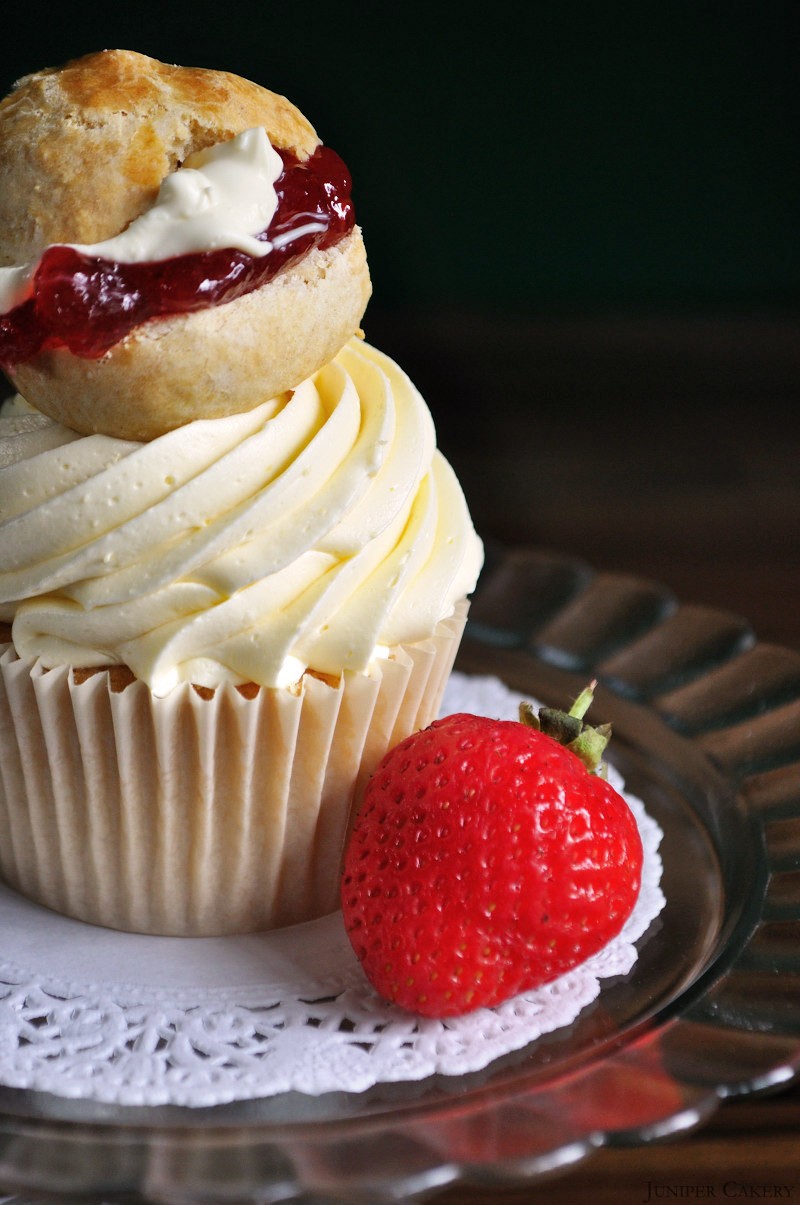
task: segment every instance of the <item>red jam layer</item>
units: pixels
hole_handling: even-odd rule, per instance
[[[278,203],[271,225],[257,238],[272,241],[311,222],[323,225],[323,230],[302,234],[260,258],[232,249],[187,254],[162,261],[139,264],[117,263],[77,252],[66,246],[54,245],[44,252],[33,278],[30,297],[0,317],[0,366],[7,369],[49,348],[63,347],[84,358],[98,358],[136,327],[149,320],[191,312],[234,300],[270,281],[281,269],[299,260],[310,248],[328,248],[344,238],[354,225],[350,173],[340,157],[327,147],[320,147],[303,163],[286,151],[279,151],[285,166],[275,185]]]

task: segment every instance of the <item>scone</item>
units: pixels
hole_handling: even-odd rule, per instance
[[[361,239],[347,203],[348,232],[327,247],[306,249],[242,296],[178,315],[145,318],[98,358],[84,352],[112,323],[117,298],[97,294],[97,326],[75,324],[72,351],[58,341],[9,363],[21,393],[0,415],[0,620],[9,626],[0,653],[0,872],[9,884],[51,908],[89,922],[146,933],[200,935],[253,931],[310,919],[337,907],[341,854],[365,781],[387,748],[435,717],[483,557],[460,486],[436,445],[432,416],[412,382],[393,361],[353,333],[366,300],[367,278],[351,257]],[[46,178],[51,204],[33,204],[19,186],[15,202],[0,187],[13,264],[45,264],[44,272],[9,269],[4,288],[17,294],[0,337],[20,351],[20,311],[35,309],[48,287],[47,255],[83,254],[52,239],[127,247],[141,239],[138,221],[171,223],[148,198],[188,194],[189,240],[257,238],[269,196],[264,173],[284,170],[269,157],[289,139],[298,163],[316,147],[314,132],[287,102],[273,97],[274,120],[265,146],[263,89],[213,73],[187,73],[118,51],[25,80],[0,110],[0,163],[24,180],[17,140],[27,112],[41,112],[43,133],[28,131],[31,160],[59,164]],[[167,185],[125,177],[119,160],[113,194],[129,188],[135,199],[103,228],[79,224],[104,203],[106,180],[90,184],[62,165],[76,159],[75,126],[94,131],[97,112],[132,113],[145,95],[159,147],[205,87],[215,109],[235,95],[237,116],[225,127],[206,121],[191,147],[229,135]],[[257,352],[242,346],[241,306],[253,305],[261,323],[285,277],[299,296],[283,316],[294,337],[272,343],[271,360],[283,387],[268,391]],[[322,362],[296,376],[310,342],[308,277],[316,256],[336,256],[359,300],[341,326],[341,287],[310,288],[327,326]],[[227,196],[230,171],[238,181],[234,209],[247,220],[204,225],[197,189]],[[195,263],[208,252],[194,249],[172,279],[189,296]],[[195,341],[207,343],[208,375],[199,371]],[[281,247],[272,223],[265,226],[268,254]],[[183,151],[161,163],[170,173]],[[227,375],[236,383],[220,404]],[[150,342],[161,349],[149,368]]]
[[[41,411],[76,430],[144,440],[196,418],[238,413],[294,386],[325,364],[359,327],[371,289],[361,232],[355,224],[347,167],[318,137],[304,116],[285,98],[227,72],[171,66],[129,51],[106,51],[24,78],[0,105],[0,365],[23,395]],[[255,224],[241,230],[253,210]]]

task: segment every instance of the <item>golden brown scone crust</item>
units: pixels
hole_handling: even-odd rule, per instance
[[[306,159],[320,143],[315,130],[287,99],[228,72],[167,65],[132,51],[109,50],[25,77],[0,105],[0,267],[35,261],[47,245],[59,242],[95,243],[118,233],[154,203],[161,181],[191,153],[229,139],[247,129],[263,125],[272,144]],[[142,324],[98,361],[76,356],[64,349],[48,350],[5,371],[17,389],[36,408],[77,431],[146,440],[193,420],[244,411],[295,386],[331,359],[359,327],[372,289],[359,228],[325,252],[313,251],[252,293],[227,304]]]
[[[332,358],[357,329],[369,297],[369,278],[361,232],[356,227],[342,242],[323,251],[315,250],[273,279],[272,283],[225,305],[142,325],[99,360],[85,360],[62,349],[47,351],[16,367],[13,374],[17,390],[42,412],[81,433],[103,433],[126,439],[147,440],[195,419],[214,418],[247,410],[293,387]]]
[[[107,50],[26,76],[0,104],[0,266],[19,265],[37,257],[48,244],[59,242],[94,243],[115,235],[153,204],[163,177],[176,169],[191,152],[228,140],[246,129],[263,125],[273,146],[292,149],[302,160],[320,144],[308,120],[287,99],[240,77],[223,71],[167,65],[133,51]]]

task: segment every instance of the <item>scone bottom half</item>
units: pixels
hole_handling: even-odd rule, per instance
[[[243,412],[291,389],[330,361],[359,328],[372,290],[363,239],[354,217],[348,169],[289,100],[241,77],[222,71],[168,65],[134,52],[110,49],[25,77],[0,104],[0,366],[23,397],[38,410],[78,432],[145,441],[192,421]],[[181,221],[153,256],[136,232],[155,229],[176,196]],[[185,250],[184,198],[188,195],[200,226],[199,243]],[[271,216],[263,229],[250,215],[249,164],[261,171],[252,194]],[[251,224],[227,244],[230,224],[237,219]],[[245,217],[231,218],[224,187]],[[113,258],[124,231],[126,250],[119,260]]]

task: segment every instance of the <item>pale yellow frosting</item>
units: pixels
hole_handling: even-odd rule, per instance
[[[430,412],[410,380],[390,358],[355,338],[331,362],[293,392],[231,417],[193,422],[146,443],[77,434],[18,403],[0,421],[0,618],[11,621],[17,653],[53,665],[125,664],[159,696],[183,680],[213,687],[227,680],[285,687],[309,668],[336,675],[346,669],[368,672],[371,664],[395,645],[424,639],[475,585],[483,552],[454,473],[437,449]]]

